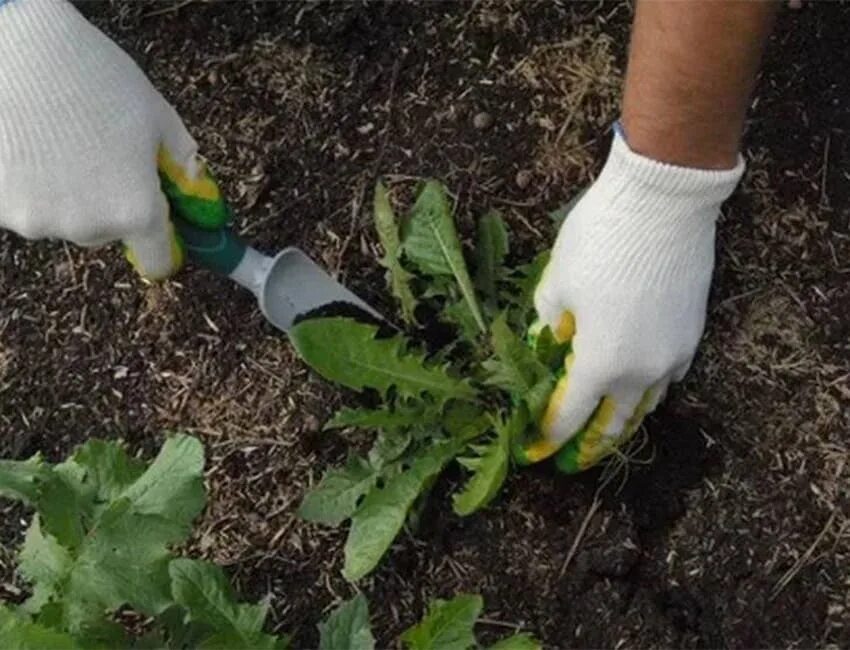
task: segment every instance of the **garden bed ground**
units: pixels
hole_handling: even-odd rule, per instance
[[[613,481],[566,567],[564,563],[594,500],[599,471],[568,479],[542,466],[513,474],[495,506],[466,520],[453,516],[439,489],[414,536],[405,535],[379,570],[361,585],[371,599],[378,638],[386,641],[419,617],[430,597],[480,591],[486,603],[485,639],[518,624],[552,647],[805,647],[850,644],[850,436],[850,130],[848,8],[831,3],[783,13],[756,96],[747,138],[749,173],[722,220],[709,328],[694,370],[647,425],[649,465],[631,464],[621,492]],[[87,5],[84,11],[128,49],[183,114],[235,205],[242,233],[270,251],[291,243],[304,247],[375,304],[389,309],[370,229],[369,196],[378,172],[398,187],[411,187],[411,177],[434,175],[455,191],[461,228],[469,235],[473,218],[492,206],[503,211],[518,240],[518,258],[551,244],[547,212],[573,196],[597,171],[608,140],[604,127],[614,118],[630,14],[629,4],[504,1],[500,3],[117,3]],[[278,629],[294,632],[298,647],[316,643],[315,621],[352,588],[339,576],[343,534],[301,523],[294,514],[305,487],[346,455],[349,441],[320,427],[345,398],[306,371],[283,338],[265,324],[249,296],[201,271],[188,270],[164,286],[148,287],[131,275],[116,249],[82,250],[57,243],[28,243],[0,233],[0,452],[21,458],[40,450],[54,460],[87,437],[125,437],[134,447],[157,449],[164,430],[179,428],[199,434],[208,448],[211,502],[192,545],[195,551],[226,565],[246,596],[272,595],[272,621]],[[21,509],[3,506],[0,595],[14,595],[13,551],[22,536]]]

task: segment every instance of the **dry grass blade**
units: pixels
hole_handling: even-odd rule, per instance
[[[822,529],[813,542],[776,584],[770,595],[770,601],[774,600],[782,591],[788,585],[811,558],[815,550],[831,528],[837,516],[837,511],[833,511]]]
[[[582,522],[569,550],[559,573],[559,579],[564,577],[566,571],[575,555],[581,542],[585,535],[590,522],[602,503],[599,497],[599,489],[597,491],[585,517]]]

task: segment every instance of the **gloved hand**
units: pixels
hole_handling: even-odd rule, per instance
[[[540,438],[520,452],[526,462],[537,462],[559,451],[558,466],[567,473],[583,470],[611,453],[637,430],[644,416],[657,406],[671,382],[680,381],[688,370],[704,327],[708,294],[714,262],[715,223],[722,202],[732,193],[744,170],[743,159],[729,171],[708,171],[678,167],[654,161],[632,152],[618,133],[603,171],[566,218],[558,236],[549,263],[535,293],[535,306],[542,321],[550,326],[557,340],[572,342],[566,361],[566,375],[559,381],[540,424]]]
[[[172,107],[161,96],[127,54],[80,15],[67,0],[11,0],[0,5],[0,225],[28,238],[57,237],[83,245],[98,245],[120,239],[125,243],[128,257],[143,275],[156,280],[173,273],[183,261],[183,252],[169,219],[169,206],[160,184],[157,165],[168,190],[192,209],[183,215],[202,227],[214,228],[223,225],[229,215],[215,184],[197,158],[197,145]]]

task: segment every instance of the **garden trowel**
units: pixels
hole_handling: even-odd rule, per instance
[[[273,256],[267,256],[242,241],[228,228],[204,230],[178,218],[174,222],[186,246],[189,259],[194,263],[229,278],[252,292],[257,299],[262,312],[270,323],[287,334],[298,320],[319,316],[345,316],[360,317],[369,321],[385,322],[378,312],[334,279],[299,248],[288,247]]]

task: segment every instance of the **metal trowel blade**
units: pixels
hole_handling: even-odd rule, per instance
[[[260,307],[268,320],[277,328],[288,333],[296,323],[307,318],[327,316],[348,316],[378,323],[386,323],[385,319],[373,308],[337,281],[326,271],[298,248],[286,248],[271,260],[259,296]]]

